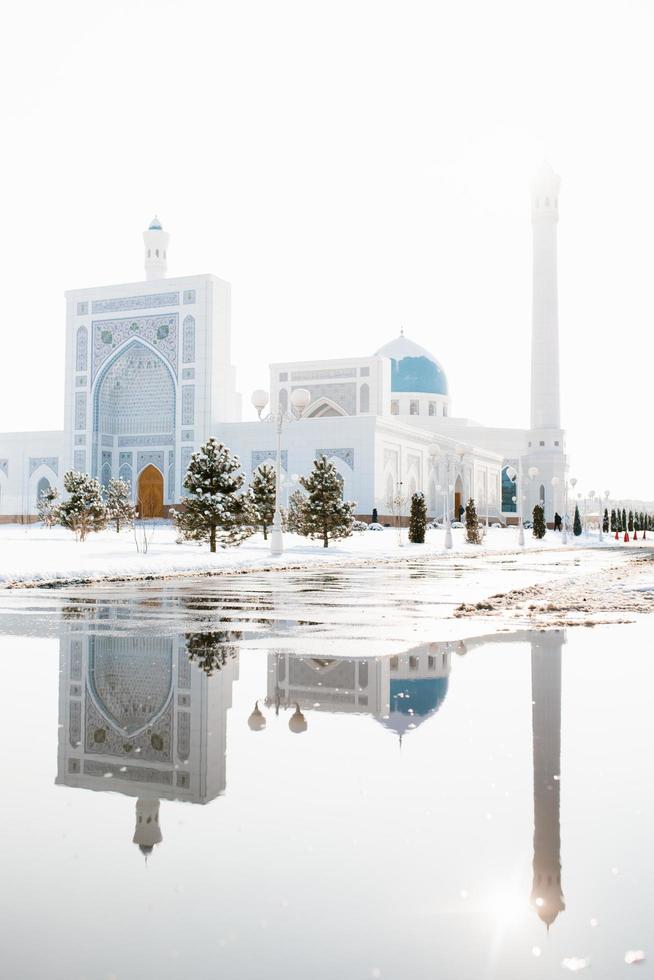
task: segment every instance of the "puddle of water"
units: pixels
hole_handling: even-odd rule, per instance
[[[359,578],[331,576],[329,597],[342,590],[346,606],[323,605],[321,576],[276,588],[248,582],[241,607],[237,585],[187,589],[102,590],[44,603],[32,596],[19,613],[0,615],[0,662],[3,667],[0,725],[5,793],[0,818],[4,884],[0,898],[4,937],[3,972],[13,978],[304,978],[546,978],[587,967],[589,976],[614,979],[630,965],[651,978],[652,784],[652,621],[592,630],[483,633],[456,639],[436,617],[440,602],[428,595],[429,584],[399,576],[390,584],[370,573]],[[370,594],[386,604],[388,615],[365,614]],[[248,621],[247,611],[266,602],[274,616]]]

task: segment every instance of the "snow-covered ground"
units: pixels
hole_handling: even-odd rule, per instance
[[[47,529],[40,525],[0,525],[0,587],[120,580],[198,574],[216,574],[241,571],[304,567],[387,561],[430,556],[449,558],[474,557],[519,551],[517,528],[489,529],[482,546],[467,545],[463,528],[453,530],[453,551],[444,551],[444,530],[428,530],[425,545],[410,545],[404,529],[400,539],[396,529],[361,532],[323,549],[321,542],[286,533],[284,556],[270,557],[269,546],[260,532],[240,546],[226,549],[212,555],[206,544],[185,543],[177,545],[175,531],[169,523],[161,522],[152,531],[147,553],[138,552],[136,541],[142,537],[140,531],[126,530],[118,534],[109,530],[91,536],[83,543],[78,543],[70,532],[60,528]],[[525,531],[525,551],[547,552],[563,549],[561,535],[550,531],[542,541],[535,540],[530,531]],[[654,541],[623,543],[605,535],[604,548],[628,554],[654,547]],[[599,546],[597,534],[584,534],[578,538],[570,537],[567,549],[581,551]]]

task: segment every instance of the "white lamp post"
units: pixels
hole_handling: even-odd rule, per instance
[[[256,410],[261,421],[270,422],[275,425],[277,434],[275,511],[271,533],[270,554],[276,556],[283,554],[283,537],[281,523],[281,437],[284,422],[289,422],[299,420],[311,401],[311,394],[307,389],[299,388],[291,392],[291,403],[294,411],[285,413],[278,401],[277,410],[269,413],[266,417],[262,418],[262,413],[269,401],[269,397],[266,391],[259,389],[252,393],[252,403]]]
[[[588,493],[591,503],[591,509],[592,511],[593,501],[596,495],[595,490],[589,490]],[[601,519],[601,515],[600,513],[599,534],[599,540],[602,541]],[[600,509],[600,499],[598,495],[598,512]]]
[[[449,550],[453,546],[449,506],[447,498],[450,488],[450,458],[448,454],[446,457],[446,478],[444,492],[445,536],[444,547]],[[429,447],[429,454],[432,461],[432,465],[436,466],[438,460],[441,456],[441,451],[438,445],[434,444]]]
[[[519,458],[519,469],[517,470],[512,466],[507,466],[507,475],[511,481],[516,482],[516,496],[515,498],[518,511],[518,546],[523,547],[525,542],[524,537],[524,530],[522,522],[522,477],[521,458]]]
[[[610,519],[609,504],[610,490],[604,490],[605,507],[607,511],[608,525],[608,532],[610,532]]]

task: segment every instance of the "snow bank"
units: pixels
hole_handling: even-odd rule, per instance
[[[176,543],[176,534],[170,522],[160,522],[155,526],[147,554],[137,553],[134,531],[105,531],[92,535],[83,543],[78,543],[71,533],[61,528],[46,529],[41,525],[0,525],[0,587],[58,584],[213,574],[363,563],[438,556],[444,559],[476,558],[488,555],[522,552],[517,546],[517,528],[489,529],[483,545],[473,546],[466,543],[464,529],[453,530],[454,549],[444,551],[444,530],[428,530],[425,545],[410,545],[404,529],[400,540],[397,530],[388,528],[380,532],[361,532],[324,550],[321,544],[293,534],[285,534],[285,554],[279,557],[271,557],[268,544],[259,533],[237,548],[229,548],[212,555],[206,544]],[[550,531],[542,541],[536,541],[528,530],[525,534],[526,551],[553,552],[563,549],[561,535]],[[568,550],[598,547],[597,534],[569,539]],[[605,538],[604,547],[624,551],[650,547],[651,542],[624,544]]]

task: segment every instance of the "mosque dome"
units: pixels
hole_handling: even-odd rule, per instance
[[[402,335],[386,344],[376,351],[376,356],[388,357],[391,361],[391,391],[396,392],[424,393],[448,396],[447,379],[444,370],[435,357],[424,348]]]
[[[389,708],[389,717],[382,720],[383,725],[401,735],[407,731],[415,728],[438,711],[448,693],[448,677],[428,677],[409,680],[395,679],[390,681]]]

